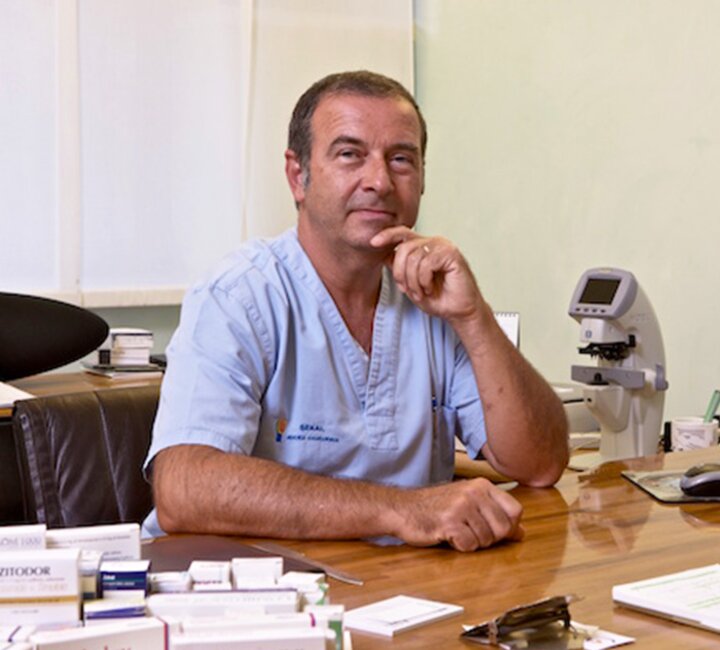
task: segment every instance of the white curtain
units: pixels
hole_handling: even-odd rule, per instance
[[[412,1],[356,0],[77,0],[0,0],[0,220],[6,245],[0,259],[0,289],[55,296],[92,307],[177,303],[187,286],[247,237],[274,235],[294,223],[294,208],[282,174],[287,120],[297,97],[310,83],[328,72],[353,68],[371,68],[392,75],[412,87]]]

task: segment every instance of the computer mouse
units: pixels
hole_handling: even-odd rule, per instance
[[[680,479],[680,487],[683,492],[689,496],[708,497],[720,497],[720,463],[703,463],[689,468]]]

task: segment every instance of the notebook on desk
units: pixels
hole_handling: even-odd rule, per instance
[[[713,631],[720,632],[720,563],[653,578],[614,586],[612,590],[613,601],[624,606],[668,619],[677,622]]]
[[[494,313],[496,319],[501,328],[514,345],[519,348],[520,340],[520,314],[516,312],[499,311]]]

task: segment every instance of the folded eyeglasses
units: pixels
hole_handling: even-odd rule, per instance
[[[567,649],[583,647],[582,643],[586,635],[573,629],[568,604],[579,599],[573,595],[552,597],[510,609],[495,619],[476,626],[464,632],[460,637],[469,641],[511,649],[528,648]]]

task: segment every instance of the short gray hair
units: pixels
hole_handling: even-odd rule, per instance
[[[368,71],[363,70],[331,74],[318,81],[305,91],[296,104],[289,124],[288,141],[288,148],[296,153],[302,170],[307,170],[312,144],[311,120],[321,99],[329,95],[352,94],[369,97],[388,98],[399,98],[408,101],[415,110],[420,124],[421,134],[421,152],[424,159],[427,143],[427,127],[419,107],[410,92],[400,83],[386,76]]]

